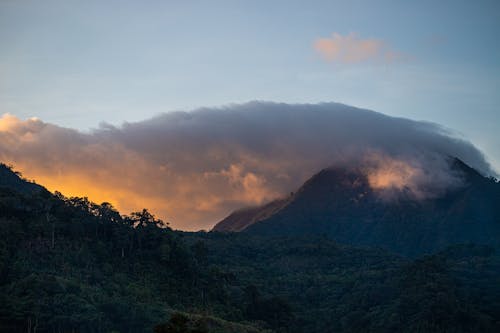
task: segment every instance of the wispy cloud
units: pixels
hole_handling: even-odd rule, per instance
[[[390,48],[384,41],[377,39],[363,39],[354,33],[350,33],[344,36],[334,32],[331,37],[316,39],[313,45],[315,50],[319,53],[324,60],[331,62],[350,64],[372,61],[388,63],[403,59],[403,54]]]
[[[67,195],[87,196],[96,202],[109,201],[125,213],[146,207],[178,228],[191,230],[210,227],[231,211],[243,206],[260,204],[293,191],[304,181],[322,168],[342,164],[353,166],[369,165],[370,180],[374,188],[411,186],[418,195],[432,184],[433,193],[454,182],[454,177],[448,177],[447,164],[443,162],[443,155],[457,156],[483,172],[489,172],[489,167],[481,153],[470,143],[455,138],[435,124],[417,122],[334,103],[316,104],[282,104],[263,102],[253,102],[219,108],[205,108],[189,112],[174,112],[162,114],[154,118],[117,127],[105,125],[89,134],[47,123],[35,118],[22,120],[10,115],[0,116],[0,161],[13,164],[26,177]],[[388,170],[400,170],[388,174]]]

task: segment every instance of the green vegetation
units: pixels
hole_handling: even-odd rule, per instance
[[[20,193],[11,187],[0,187],[0,332],[7,332],[221,332],[425,332],[500,332],[500,260],[491,247],[472,245],[457,245],[437,254],[411,260],[376,249],[342,246],[325,237],[267,237],[247,234],[187,233],[174,231],[146,210],[122,216],[108,203],[97,205],[84,198],[67,198],[42,191]]]

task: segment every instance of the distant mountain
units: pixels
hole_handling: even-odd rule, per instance
[[[362,246],[377,246],[399,253],[412,256],[437,251],[453,244],[472,242],[500,247],[500,184],[494,180],[483,176],[458,159],[452,159],[450,169],[461,174],[464,180],[463,186],[454,189],[435,199],[417,200],[403,194],[399,199],[389,201],[383,200],[371,189],[365,176],[358,171],[339,168],[325,169],[312,177],[291,197],[285,200],[276,201],[260,207],[234,212],[214,227],[213,231],[240,231],[263,235],[283,236],[304,235],[326,235],[341,243]]]
[[[4,188],[8,189],[24,194],[33,194],[43,192],[48,192],[45,188],[39,185],[25,180],[21,178],[20,174],[14,171],[8,166],[0,162],[0,188]]]
[[[255,223],[270,217],[288,204],[290,199],[284,198],[286,199],[278,199],[270,202],[262,206],[250,207],[243,208],[235,211],[218,223],[213,229],[213,231],[231,231],[238,232],[243,230]]]

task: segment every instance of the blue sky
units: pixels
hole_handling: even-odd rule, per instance
[[[499,171],[500,167],[500,124],[498,120],[500,100],[500,2],[494,1],[222,1],[39,1],[4,0],[0,2],[0,113],[10,113],[21,118],[37,117],[45,121],[82,130],[96,127],[103,121],[115,124],[145,119],[162,112],[259,100],[293,103],[334,101],[371,109],[390,115],[437,122],[455,130],[481,148]],[[358,46],[370,41],[376,50],[355,61],[346,61],[320,53],[315,46],[319,39],[334,41],[334,33],[347,45]],[[386,51],[396,55],[395,59],[385,60]]]

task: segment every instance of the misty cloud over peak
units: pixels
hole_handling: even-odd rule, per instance
[[[31,119],[23,121],[11,116],[0,118],[0,160],[13,164],[29,178],[70,195],[89,195],[90,199],[111,201],[125,211],[147,207],[178,228],[185,229],[209,228],[216,221],[234,209],[243,206],[260,204],[295,190],[304,181],[320,169],[334,165],[365,167],[373,178],[373,186],[410,186],[418,198],[428,196],[430,187],[436,193],[458,182],[459,176],[450,174],[446,156],[456,156],[485,175],[494,173],[478,148],[436,124],[387,116],[379,113],[336,103],[306,104],[288,104],[253,101],[248,103],[215,108],[203,108],[188,112],[169,112],[144,121],[114,126],[106,124],[88,134]],[[404,170],[398,175],[377,172],[389,166],[393,170]]]

